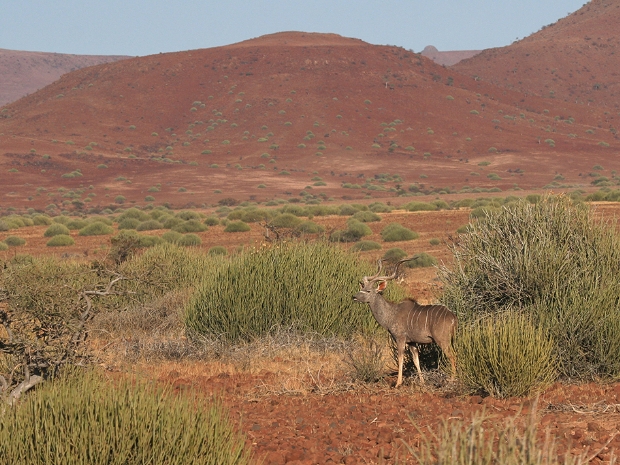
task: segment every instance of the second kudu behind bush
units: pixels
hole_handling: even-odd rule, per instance
[[[417,343],[424,344],[437,343],[449,360],[452,366],[452,374],[456,373],[455,358],[451,343],[457,327],[456,315],[443,305],[421,305],[411,298],[398,303],[387,302],[381,294],[387,285],[387,281],[394,279],[397,275],[399,265],[412,259],[408,258],[398,262],[392,275],[388,276],[380,276],[382,268],[382,263],[379,259],[379,268],[376,274],[370,277],[365,276],[360,283],[361,290],[353,296],[354,301],[368,303],[377,322],[390,333],[397,346],[399,371],[396,387],[402,385],[402,377],[405,347],[409,346],[421,382],[424,382],[420,367],[418,349],[411,344]]]

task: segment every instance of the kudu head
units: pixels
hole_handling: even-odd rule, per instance
[[[369,303],[387,287],[387,281],[396,278],[400,264],[410,260],[413,258],[406,258],[408,259],[403,259],[397,262],[393,274],[388,276],[380,276],[382,269],[382,259],[378,259],[378,272],[373,276],[364,276],[360,284],[360,291],[353,296],[354,301],[365,303]]]

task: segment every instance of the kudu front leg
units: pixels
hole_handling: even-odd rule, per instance
[[[404,354],[406,346],[406,341],[397,341],[398,364],[398,375],[397,382],[395,388],[399,387],[402,383],[403,374]]]

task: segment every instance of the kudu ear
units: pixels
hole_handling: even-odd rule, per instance
[[[387,281],[380,281],[377,286],[377,292],[381,292],[385,290],[387,286]]]

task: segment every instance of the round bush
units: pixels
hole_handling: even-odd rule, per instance
[[[273,226],[281,228],[295,228],[299,226],[302,222],[302,221],[299,217],[294,215],[290,213],[282,213],[274,218],[270,223]]]
[[[170,243],[177,244],[181,238],[182,234],[176,231],[168,231],[162,235],[162,239],[167,242]]]
[[[246,232],[251,230],[250,226],[246,223],[242,221],[238,220],[240,221],[232,221],[227,224],[224,230],[226,232],[231,232],[229,233],[238,232]]]
[[[227,250],[225,247],[221,246],[214,246],[209,249],[208,254],[211,255],[219,255],[223,256],[227,255]]]
[[[140,224],[141,223],[139,219],[135,218],[125,218],[118,223],[118,229],[121,230],[135,230]]]
[[[187,234],[185,234],[179,239],[178,244],[178,245],[185,246],[198,246],[202,244],[202,241],[200,237],[195,234],[191,233]]]
[[[44,233],[44,237],[52,237],[58,235],[68,235],[71,233],[70,232],[69,228],[62,224],[58,223],[54,223],[48,227]]]
[[[66,223],[66,227],[71,230],[79,230],[85,227],[89,224],[89,221],[81,219],[73,219]]]
[[[209,216],[204,220],[204,224],[205,224],[208,226],[214,226],[219,225],[219,219],[215,216]]]
[[[339,215],[344,216],[351,216],[355,214],[355,213],[359,211],[359,209],[352,205],[348,204],[345,204],[340,206]]]
[[[93,222],[84,227],[85,228],[80,229],[78,234],[81,236],[106,235],[111,234],[115,231],[112,227],[100,222]]]
[[[71,246],[75,244],[74,239],[69,235],[63,234],[54,235],[46,244],[48,247]]]
[[[180,224],[185,220],[175,217],[167,217],[165,218],[160,218],[160,222],[162,222],[163,228],[164,229],[171,229]]]
[[[200,214],[196,212],[192,211],[189,211],[185,210],[187,211],[182,211],[176,214],[175,216],[182,219],[186,221],[191,220],[200,220],[201,218]]]
[[[381,232],[382,239],[386,242],[406,241],[411,240],[417,239],[419,236],[419,234],[410,230],[410,229],[404,227],[398,223],[389,223]]]
[[[198,288],[186,308],[185,321],[189,331],[204,335],[216,335],[232,341],[248,340],[269,332],[278,327],[288,327],[292,325],[303,331],[311,331],[326,335],[332,334],[349,335],[356,331],[368,331],[376,326],[371,312],[358,306],[350,297],[358,291],[358,282],[362,276],[371,274],[370,265],[358,263],[356,255],[323,242],[296,242],[244,252],[221,264]]]
[[[412,260],[405,263],[405,266],[412,268],[418,268],[435,266],[437,264],[437,260],[432,256],[424,252],[413,255]]]
[[[381,221],[381,217],[375,213],[371,211],[358,211],[351,217],[361,222],[374,222]]]
[[[12,235],[7,237],[4,241],[4,243],[10,247],[20,246],[25,245],[26,241],[22,238],[17,236],[12,236]]]
[[[149,219],[149,215],[146,213],[134,207],[128,209],[121,213],[117,219],[119,223],[126,219],[135,219],[141,221],[145,221]]]
[[[34,223],[34,225],[50,225],[52,224],[52,220],[49,216],[43,215],[39,214],[41,215],[36,215],[32,218]]]
[[[4,242],[0,242],[0,251],[5,251],[9,249],[9,246]]]
[[[435,211],[439,208],[435,205],[430,203],[420,202],[411,202],[404,205],[405,209],[409,211]]]
[[[207,230],[208,228],[206,225],[195,219],[192,219],[178,224],[171,229],[181,233],[198,232],[202,232]]]
[[[163,229],[165,227],[158,221],[153,219],[149,219],[149,220],[144,221],[137,225],[135,229],[138,231],[146,231]]]
[[[399,248],[389,248],[385,253],[383,257],[383,259],[390,261],[395,262],[404,258],[408,255],[403,249]]]
[[[374,241],[366,240],[357,243],[352,246],[350,250],[353,251],[364,251],[379,250],[383,247],[380,244]]]
[[[297,226],[297,230],[303,233],[310,234],[316,234],[324,232],[324,227],[312,221],[308,220],[302,222]]]
[[[161,237],[152,235],[139,235],[138,237],[139,241],[138,243],[139,247],[143,247],[145,248],[149,247],[153,247],[157,245],[162,244],[164,241]]]

